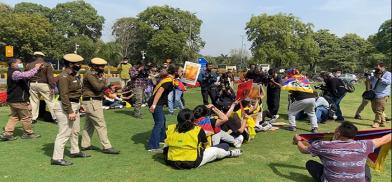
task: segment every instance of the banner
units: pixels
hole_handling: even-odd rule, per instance
[[[242,100],[248,97],[250,92],[251,92],[253,84],[253,81],[250,80],[239,84],[238,85],[236,99],[237,100]]]
[[[372,153],[368,155],[368,159],[367,162],[369,166],[370,167],[378,171],[383,170],[385,160],[389,151],[391,147],[391,143],[388,143],[378,148]],[[391,129],[377,129],[373,130],[368,130],[358,131],[357,136],[356,134],[355,140],[369,140],[373,139],[378,138],[391,133],[392,131]],[[306,140],[308,143],[312,143],[312,142],[321,140],[326,141],[331,141],[333,137],[334,133],[316,133],[312,134],[300,134],[299,136]]]
[[[190,62],[186,61],[188,62],[185,62],[184,70],[184,74],[181,80],[184,83],[190,84],[191,85],[195,85],[197,81],[197,79],[200,73],[201,67],[201,65],[196,63]]]
[[[311,88],[309,80],[303,75],[299,74],[297,75],[293,75],[285,80],[283,83],[282,90],[291,91],[296,91],[309,93],[313,93],[313,89]]]

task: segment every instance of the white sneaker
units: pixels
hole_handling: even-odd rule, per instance
[[[243,152],[239,149],[233,149],[235,150],[230,150],[230,157],[237,157],[241,155],[242,153]]]
[[[163,149],[159,149],[161,148],[157,149],[149,149],[148,152],[159,154],[157,153],[163,153]]]
[[[279,117],[279,115],[275,115],[274,114],[273,119],[277,120]]]
[[[243,135],[238,136],[236,139],[235,137],[235,141],[233,145],[236,147],[234,148],[240,148],[242,144],[244,139]]]

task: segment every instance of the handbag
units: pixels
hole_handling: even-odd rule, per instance
[[[366,91],[362,94],[362,98],[367,100],[371,100],[375,99],[376,95],[375,91],[374,91],[378,84],[380,80],[381,79],[378,79],[374,87],[372,87],[374,88]],[[382,74],[381,78],[383,76]]]

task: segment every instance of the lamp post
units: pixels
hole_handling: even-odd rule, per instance
[[[80,45],[76,44],[75,43],[75,48],[74,53],[77,54],[77,50],[78,50]]]

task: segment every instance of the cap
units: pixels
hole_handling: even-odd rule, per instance
[[[93,58],[91,61],[92,64],[99,65],[106,65],[107,63],[107,61],[101,58],[95,57],[97,58]]]
[[[72,54],[67,54],[63,56],[63,59],[69,62],[80,62],[84,60],[84,58],[77,54],[71,53]]]
[[[44,56],[45,57],[46,56],[43,52],[37,51],[32,54],[36,56],[38,55],[39,56]]]

